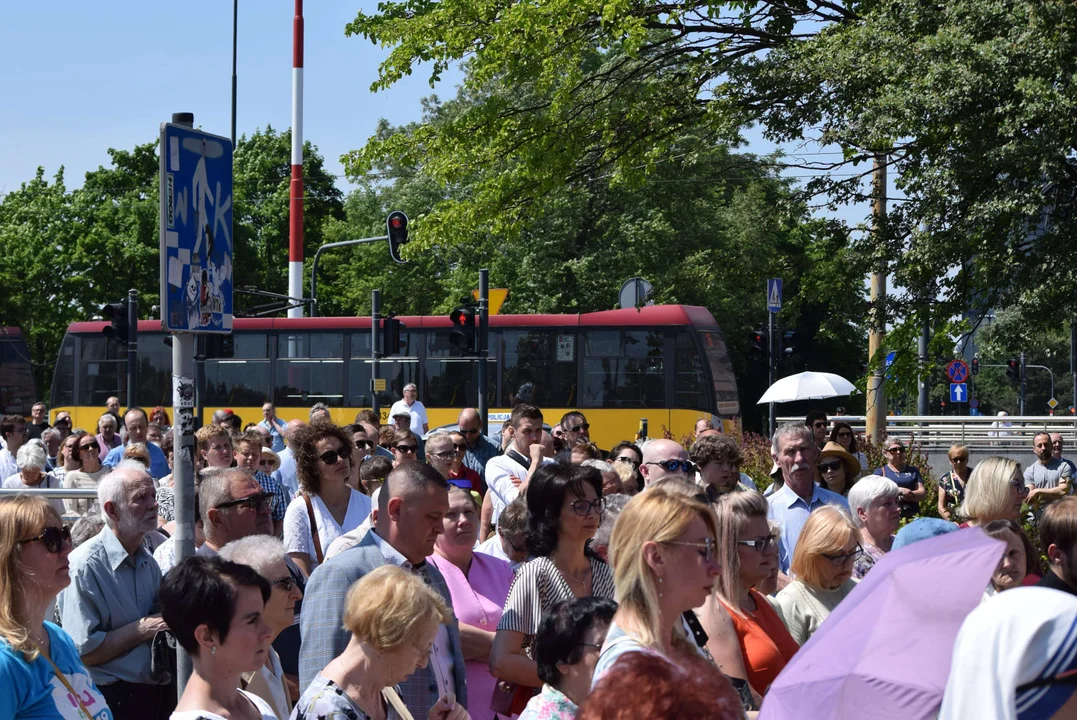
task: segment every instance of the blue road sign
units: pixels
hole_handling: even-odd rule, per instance
[[[968,402],[971,409],[977,409],[979,406],[979,402],[977,398],[970,398]]]
[[[233,244],[232,227],[233,149],[230,139],[164,122],[160,136],[160,236],[162,322],[166,330],[174,332],[215,333],[231,333],[233,316],[232,267]]]
[[[962,403],[967,402],[968,398],[967,385],[964,383],[952,383],[950,386],[950,401],[954,403]]]
[[[767,304],[768,312],[775,313],[780,311],[782,306],[782,278],[772,278],[767,280]]]
[[[947,365],[946,372],[948,377],[952,383],[963,383],[967,382],[969,375],[969,365],[962,360],[953,360]]]

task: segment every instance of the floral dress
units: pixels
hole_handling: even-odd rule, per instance
[[[290,720],[369,720],[370,716],[358,707],[340,686],[331,680],[319,674],[312,682],[296,704]],[[400,716],[386,701],[385,706],[387,720],[399,720]]]
[[[548,684],[544,684],[540,693],[531,699],[520,716],[518,720],[574,720],[578,711],[577,705],[559,691]]]
[[[863,553],[854,561],[853,572],[853,578],[860,581],[874,565],[878,560],[882,558],[885,552],[873,545],[867,542],[862,542]]]
[[[939,491],[946,491],[946,508],[952,513],[959,507],[964,500],[967,480],[963,482],[951,471],[943,475],[938,482]]]

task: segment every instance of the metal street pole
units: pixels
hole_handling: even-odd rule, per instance
[[[489,321],[488,310],[489,304],[488,291],[488,269],[479,269],[479,345],[477,379],[478,389],[478,411],[480,418],[482,434],[488,436],[487,365],[489,355],[488,340],[488,325]]]
[[[768,337],[767,344],[768,366],[768,387],[772,386],[775,382],[776,368],[776,353],[775,349],[776,341],[775,337],[776,331],[775,312],[768,312]],[[776,427],[776,412],[775,405],[772,401],[769,406],[768,436],[773,437]]]
[[[919,377],[918,383],[917,414],[921,416],[925,416],[929,414],[929,387],[927,379],[923,372],[928,363],[928,348],[930,340],[930,324],[929,320],[925,319],[923,325],[921,334],[918,341]]]
[[[371,355],[372,359],[371,372],[372,409],[375,413],[379,413],[379,399],[375,387],[378,376],[379,343],[380,333],[380,311],[381,305],[379,288],[372,290],[372,332]]]
[[[236,120],[237,98],[237,56],[238,0],[234,0],[233,5],[233,27],[232,50],[231,104],[231,139],[234,151],[236,145]]]
[[[1019,380],[1020,384],[1019,403],[1019,414],[1024,417],[1025,414],[1026,392],[1026,377],[1027,373],[1026,364],[1026,356],[1024,352],[1021,352],[1020,357],[1020,371]]]
[[[874,159],[873,178],[873,234],[875,243],[876,265],[871,274],[871,307],[868,354],[870,360],[876,360],[867,381],[866,426],[867,434],[872,442],[881,443],[885,434],[886,424],[886,401],[883,389],[884,369],[880,354],[884,348],[886,323],[885,311],[886,293],[886,263],[881,237],[884,227],[886,215],[886,155],[876,155]]]
[[[130,288],[128,296],[127,311],[128,334],[127,351],[127,407],[137,406],[138,341],[138,330],[137,326],[138,320],[138,291]]]
[[[190,333],[172,333],[173,427],[174,452],[173,473],[174,504],[176,520],[175,542],[177,563],[195,554],[194,483],[194,371],[195,335]],[[178,696],[182,696],[186,682],[194,669],[189,656],[182,648],[177,648]],[[194,115],[190,113],[177,113],[172,116],[172,123],[189,128],[194,128]],[[162,149],[161,156],[162,168],[166,155]]]
[[[379,236],[377,237],[351,240],[328,243],[321,245],[316,252],[312,265],[311,294],[311,301],[310,305],[311,317],[318,316],[317,295],[317,273],[320,256],[323,251],[342,247],[388,240],[388,236]],[[297,300],[302,301],[301,297],[292,298],[293,302]]]
[[[1072,388],[1071,404],[1077,413],[1077,320],[1071,319],[1071,326],[1070,349],[1071,354],[1070,361],[1070,365]],[[1075,435],[1077,435],[1077,423],[1074,427]]]

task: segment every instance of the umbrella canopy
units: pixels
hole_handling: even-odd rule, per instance
[[[764,698],[759,720],[864,720],[928,720],[936,717],[949,674],[954,641],[963,620],[979,603],[1006,545],[985,535],[979,528],[969,528],[914,543],[884,555],[851,593],[843,600],[778,676]]]
[[[756,404],[778,402],[789,402],[801,400],[820,399],[849,395],[857,389],[853,384],[841,376],[831,373],[809,371],[781,378],[770,387]]]

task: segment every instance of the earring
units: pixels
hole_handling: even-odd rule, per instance
[[[658,579],[658,583],[661,585],[663,583],[663,579],[664,578],[660,577]],[[659,597],[663,597],[663,592],[662,594],[661,588],[658,593]]]
[[[216,646],[212,646],[214,647],[211,647],[211,655],[215,656],[216,652]]]

